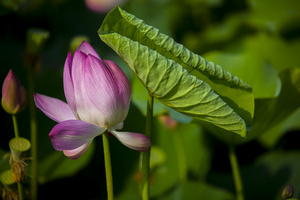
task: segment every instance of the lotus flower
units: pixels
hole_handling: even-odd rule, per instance
[[[27,103],[27,94],[25,89],[21,84],[19,80],[15,75],[12,70],[10,70],[4,81],[2,88],[2,96],[1,103],[3,108],[7,113],[12,114],[16,114],[20,112],[26,107]]]
[[[80,157],[87,149],[95,137],[107,131],[112,134],[122,143],[126,146],[134,150],[141,151],[145,151],[149,150],[151,143],[150,139],[143,134],[115,131],[123,127],[123,123],[128,113],[131,95],[131,90],[129,82],[126,76],[116,63],[105,59],[103,62],[96,52],[87,42],[83,42],[75,52],[73,58],[70,52],[65,62],[63,78],[65,95],[67,103],[58,99],[39,94],[34,94],[35,104],[47,116],[58,123],[51,131],[49,135],[53,146],[56,150],[61,151],[69,158],[76,159]]]
[[[112,9],[116,6],[119,5],[119,6],[123,4],[127,0],[85,0],[86,6],[91,10],[97,13],[106,13]]]

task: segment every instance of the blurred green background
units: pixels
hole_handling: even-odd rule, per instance
[[[281,89],[281,81],[278,74],[289,68],[300,68],[300,1],[296,0],[127,0],[122,3],[121,7],[181,43],[194,52],[223,67],[253,86],[254,95],[257,100],[278,97]],[[130,110],[123,130],[144,133],[146,100],[147,92],[123,61],[99,39],[97,32],[107,12],[99,13],[90,10],[83,0],[21,0],[17,1],[1,0],[0,11],[0,45],[0,80],[4,80],[9,70],[13,70],[25,87],[27,87],[27,73],[24,66],[27,30],[34,27],[49,31],[50,35],[39,56],[39,60],[34,79],[36,92],[64,100],[62,72],[65,60],[73,39],[79,36],[86,38],[103,59],[113,60],[124,70],[132,85],[133,96]],[[178,114],[155,101],[155,112],[151,172],[151,195],[153,199],[166,200],[191,200],[195,199],[216,200],[234,199],[234,187],[226,144],[217,139],[206,130],[188,117]],[[295,190],[294,198],[300,198],[300,147],[299,142],[300,118],[300,110],[296,108],[294,113],[262,133],[256,139],[237,147],[237,155],[240,163],[246,199],[281,199],[281,192],[286,185],[292,184]],[[101,137],[97,138],[84,156],[76,160],[69,159],[53,149],[48,134],[55,123],[36,109],[38,122],[39,186],[39,199],[106,199],[106,191],[102,144]],[[139,165],[139,153],[128,149],[115,139],[111,138],[111,147],[114,182],[116,199],[129,200],[139,199],[139,184],[141,180]],[[4,155],[9,151],[8,142],[14,135],[11,117],[1,108],[0,156]],[[29,139],[29,108],[18,115],[20,135]],[[175,127],[168,127],[163,121],[170,114],[175,121]],[[0,162],[0,172],[8,167],[8,160],[3,158]],[[29,179],[25,186],[29,186]]]

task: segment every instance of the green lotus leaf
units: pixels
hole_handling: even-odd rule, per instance
[[[205,122],[211,124],[224,130],[232,132],[246,138],[247,128],[250,125],[253,117],[254,107],[254,99],[251,87],[235,76],[226,71],[219,66],[207,61],[200,56],[190,51],[182,45],[177,43],[167,35],[160,33],[158,29],[148,25],[133,15],[124,11],[121,8],[117,7],[107,15],[98,31],[101,40],[113,49],[128,65],[152,95],[166,105],[177,111]]]
[[[291,68],[283,71],[279,73],[279,77],[282,84],[281,91],[277,97],[270,98],[256,99],[255,102],[255,114],[251,128],[246,139],[239,137],[235,134],[228,132],[226,133],[226,137],[216,134],[217,132],[216,128],[208,125],[206,126],[211,132],[224,141],[229,144],[234,144],[236,145],[245,143],[258,138],[263,145],[267,147],[271,147],[275,145],[283,133],[280,131],[283,125],[288,126],[285,128],[294,127],[297,125],[297,121],[287,121],[297,110],[300,106],[300,68]],[[291,124],[285,124],[286,122]],[[279,129],[275,131],[274,129]]]

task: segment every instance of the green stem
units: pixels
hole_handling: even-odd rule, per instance
[[[106,174],[107,192],[107,198],[108,200],[112,200],[114,199],[113,188],[113,179],[112,174],[111,159],[110,150],[108,134],[106,131],[103,135],[103,146],[104,150],[105,168]]]
[[[31,200],[37,200],[37,176],[38,172],[37,149],[37,126],[35,108],[33,96],[34,86],[34,78],[33,67],[29,66],[28,69],[28,92],[29,100],[30,118],[31,138],[31,158],[32,156],[31,165]]]
[[[18,187],[18,192],[19,200],[23,200],[24,199],[23,194],[24,194],[23,189],[23,187],[21,183],[19,182],[17,183]]]
[[[149,200],[150,198],[150,188],[149,181],[150,161],[150,154],[151,148],[150,150],[146,152],[142,152],[142,200]],[[153,98],[150,92],[148,93],[147,104],[147,110],[146,123],[146,127],[145,134],[151,139],[152,126],[153,122]]]
[[[240,172],[236,155],[234,146],[229,146],[229,156],[230,162],[232,169],[233,176],[236,192],[236,194],[237,200],[244,200],[243,188],[241,175]]]
[[[12,115],[13,124],[14,128],[15,136],[17,139],[19,136],[19,132],[18,128],[17,119],[15,115]],[[17,184],[18,190],[19,200],[23,200],[24,199],[23,196],[23,186],[19,181]]]
[[[180,182],[185,182],[187,179],[187,172],[186,157],[184,148],[180,134],[181,133],[177,130],[173,130],[171,134],[172,134],[176,151],[177,152],[179,173],[179,178]]]
[[[19,137],[19,132],[17,123],[17,119],[15,115],[12,115],[13,124],[14,128],[15,136],[16,138]]]

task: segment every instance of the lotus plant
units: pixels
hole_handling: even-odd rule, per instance
[[[128,132],[122,132],[116,131],[123,127],[123,123],[128,113],[131,95],[131,88],[127,77],[114,61],[104,60],[103,62],[94,49],[86,42],[82,42],[75,52],[73,58],[70,52],[65,61],[63,76],[64,91],[67,103],[55,98],[50,97],[40,94],[34,94],[35,105],[47,116],[58,123],[51,131],[49,135],[53,146],[56,150],[61,151],[68,157],[72,159],[77,159],[85,152],[95,137],[100,135],[106,131],[112,134],[122,143],[126,146],[134,150],[141,151],[148,151],[150,147],[151,143],[150,139],[143,134]]]

